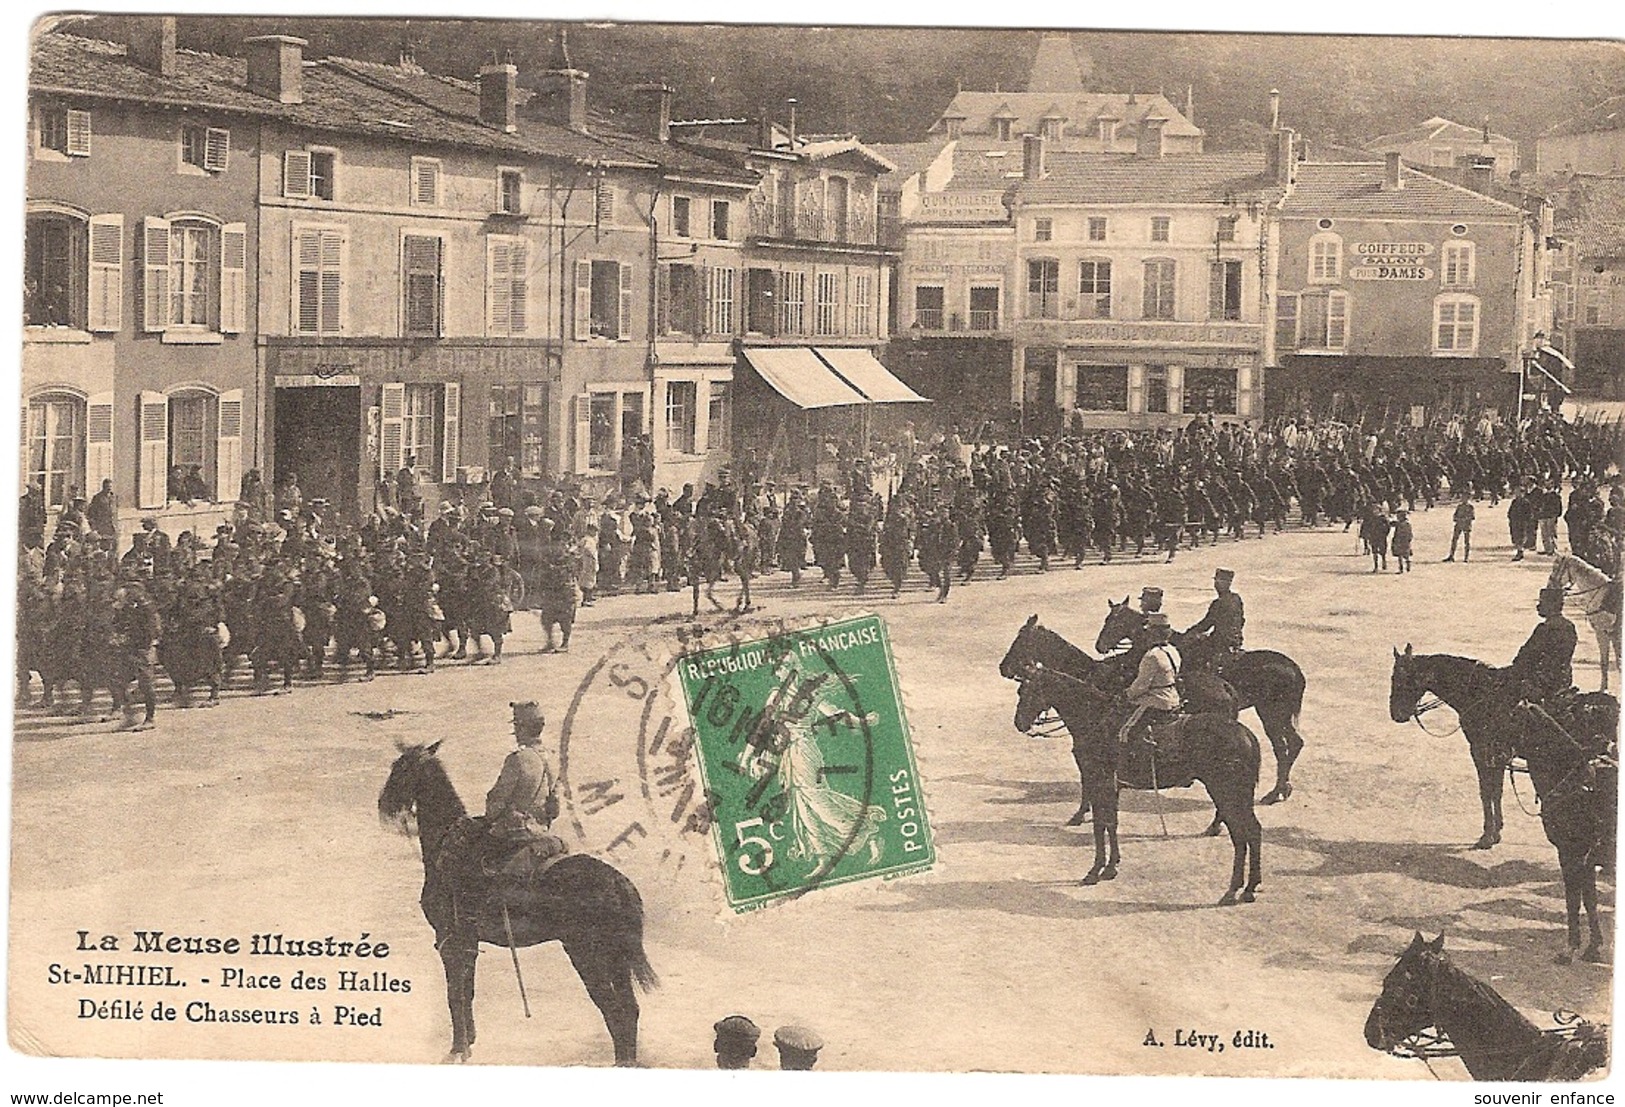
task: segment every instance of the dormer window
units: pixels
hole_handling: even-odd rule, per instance
[[[1000,141],[1010,141],[1012,138],[1012,120],[1005,118],[994,120],[996,138]]]
[[[946,121],[946,132],[949,140],[957,141],[961,138],[961,134],[963,121],[959,119],[950,119]]]
[[[1062,136],[1062,130],[1063,120],[1051,117],[1043,120],[1041,126],[1041,133],[1046,140],[1059,141]]]

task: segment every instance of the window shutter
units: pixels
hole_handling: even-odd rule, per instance
[[[321,231],[303,230],[294,235],[293,246],[294,293],[293,298],[294,309],[293,330],[299,334],[317,334],[320,318],[320,261]]]
[[[1282,293],[1277,298],[1275,322],[1275,344],[1278,362],[1281,351],[1296,350],[1298,345],[1298,320],[1299,298],[1295,293]]]
[[[695,292],[696,297],[694,331],[696,336],[712,333],[713,283],[716,270],[710,266],[696,266]]]
[[[222,504],[230,504],[238,499],[241,489],[242,467],[243,391],[238,389],[221,393],[217,401],[218,415],[216,477],[216,501]]]
[[[230,139],[229,130],[222,128],[207,128],[205,134],[204,169],[216,172],[224,172],[228,166]]]
[[[510,300],[508,333],[515,335],[526,334],[528,326],[528,242],[522,239],[515,239],[510,244],[509,256],[511,271],[510,282]]]
[[[404,427],[405,385],[401,383],[387,383],[382,385],[381,392],[380,445],[379,462],[381,479],[391,479],[402,466],[404,450]]]
[[[117,332],[122,328],[123,214],[93,215],[89,221],[88,330],[95,332]]]
[[[578,260],[575,264],[575,291],[574,336],[577,341],[586,341],[591,335],[592,263],[587,260]]]
[[[311,154],[305,150],[287,150],[284,155],[284,177],[283,196],[289,198],[311,198]]]
[[[412,204],[419,206],[438,206],[438,199],[440,167],[438,163],[430,160],[414,159],[412,163]]]
[[[168,416],[168,399],[163,393],[142,391],[140,395],[139,410],[138,507],[143,508],[162,508],[167,500]]]
[[[67,110],[67,153],[72,156],[89,156],[91,152],[91,141],[92,133],[90,112],[81,110]]]
[[[103,480],[114,478],[114,394],[110,391],[89,396],[86,405],[86,491],[99,490]]]
[[[448,382],[444,385],[443,408],[443,453],[441,475],[441,482],[454,482],[460,462],[460,384]]]
[[[150,332],[160,332],[166,329],[170,310],[169,267],[170,225],[167,220],[148,216],[142,220],[143,268],[143,330]]]
[[[574,420],[575,424],[574,453],[574,473],[581,474],[588,472],[591,428],[591,394],[583,393],[577,395],[574,400]]]
[[[670,303],[670,293],[671,265],[666,263],[662,263],[657,266],[656,314],[656,336],[670,333],[671,318]]]
[[[510,244],[506,239],[488,238],[488,266],[487,279],[488,301],[488,333],[494,336],[510,334],[512,288],[511,277],[512,268]]]
[[[1329,296],[1327,302],[1327,337],[1326,346],[1330,349],[1345,349],[1347,339],[1348,307],[1347,297],[1339,292]]]
[[[608,227],[614,223],[615,189],[613,185],[605,181],[599,181],[597,187],[595,197],[595,224],[600,227]]]
[[[342,300],[342,283],[343,237],[339,231],[323,230],[320,234],[320,316],[319,325],[321,334],[339,334],[343,332]]]
[[[1210,265],[1209,310],[1209,318],[1215,320],[1224,319],[1225,267],[1222,262],[1217,262]]]
[[[225,224],[221,231],[220,327],[222,333],[240,334],[245,328],[246,304],[246,223]]]
[[[630,339],[632,331],[632,306],[633,266],[622,262],[619,266],[619,316],[616,338],[623,340]]]

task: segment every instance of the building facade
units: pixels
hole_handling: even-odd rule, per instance
[[[1625,95],[1610,97],[1582,115],[1555,125],[1537,139],[1535,172],[1544,177],[1559,174],[1616,175],[1625,174]]]
[[[1513,138],[1490,131],[1487,119],[1481,127],[1471,127],[1436,116],[1404,130],[1374,138],[1363,147],[1371,154],[1382,156],[1395,152],[1413,166],[1445,168],[1483,164],[1492,166],[1497,180],[1507,180],[1520,170],[1519,147]]]
[[[34,50],[30,86],[22,373],[24,412],[22,474],[41,487],[53,511],[76,495],[89,498],[109,479],[118,498],[122,535],[144,514],[158,515],[172,534],[189,528],[210,533],[236,501],[242,470],[258,463],[257,432],[262,417],[253,321],[258,299],[256,199],[259,130],[274,104],[245,87],[232,61],[175,49],[173,20],[152,20],[129,47],[58,34],[41,36]]]
[[[1272,271],[1271,223],[1292,162],[1288,144],[1280,158],[1246,154],[1166,154],[1151,140],[1135,156],[1047,153],[1042,136],[1029,137],[1022,177],[1012,194],[1017,282],[1009,389],[1027,424],[1117,427],[1178,425],[1195,412],[1247,420],[1259,416]]]
[[[1520,366],[1546,323],[1543,292],[1546,258],[1538,222],[1520,207],[1438,179],[1404,164],[1397,153],[1380,163],[1300,164],[1294,189],[1282,206],[1272,365],[1269,388],[1272,412],[1293,413],[1306,405],[1350,420],[1361,415],[1424,417],[1440,411],[1513,410],[1518,402]]]
[[[1625,176],[1576,175],[1565,179],[1556,197],[1557,209],[1553,239],[1555,310],[1551,342],[1573,362],[1573,389],[1580,397],[1613,401],[1625,399],[1625,233],[1620,224],[1620,213],[1625,211]]]

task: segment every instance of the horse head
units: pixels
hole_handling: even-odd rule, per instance
[[[1107,600],[1108,612],[1095,643],[1095,652],[1104,655],[1114,652],[1123,642],[1132,638],[1143,627],[1144,615],[1129,604],[1129,599],[1126,595],[1122,602]]]
[[[1038,623],[1038,616],[1034,613],[1022,626],[1000,663],[999,671],[1002,678],[1020,680],[1023,667],[1032,659],[1031,636]]]
[[[1029,733],[1039,716],[1053,705],[1048,680],[1043,666],[1035,662],[1026,664],[1019,677],[1020,689],[1014,717],[1014,726],[1021,733]]]
[[[410,836],[416,835],[416,808],[421,793],[427,766],[433,764],[443,777],[444,773],[435,757],[441,741],[430,745],[397,743],[399,753],[378,799],[378,809],[381,822],[403,834]]]
[[[1443,934],[1431,942],[1415,931],[1413,939],[1384,979],[1382,990],[1373,1005],[1365,1025],[1365,1038],[1371,1048],[1388,1053],[1435,1021],[1433,1002],[1437,989],[1437,975],[1445,961]]]
[[[1412,646],[1408,643],[1403,653],[1394,648],[1394,664],[1391,677],[1390,696],[1390,716],[1393,722],[1402,724],[1408,722],[1414,717],[1418,705],[1426,691]]]

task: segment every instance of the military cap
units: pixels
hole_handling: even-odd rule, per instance
[[[538,505],[530,505],[524,509],[524,515],[528,518],[534,519],[543,517],[546,511]]]
[[[714,1023],[714,1031],[720,1037],[736,1039],[754,1044],[760,1038],[761,1030],[749,1017],[741,1015],[730,1015]]]
[[[1233,570],[1226,568],[1217,568],[1214,575],[1216,581],[1230,582],[1234,580],[1235,574]]]
[[[794,1025],[779,1027],[774,1034],[774,1044],[781,1049],[790,1049],[802,1052],[814,1053],[823,1048],[824,1042],[817,1033],[806,1027]]]
[[[512,508],[503,507],[497,510],[497,516],[505,518],[510,518],[514,517],[515,513]]]
[[[1163,591],[1160,587],[1148,586],[1141,589],[1141,601],[1142,609],[1148,612],[1153,612],[1159,610],[1163,599]]]

